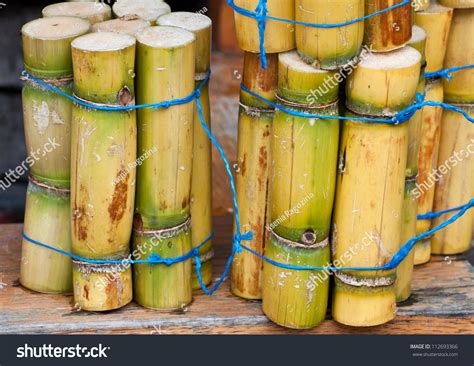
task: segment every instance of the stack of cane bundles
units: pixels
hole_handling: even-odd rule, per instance
[[[76,97],[79,101],[74,102],[31,81],[25,85],[23,95],[25,127],[28,149],[33,154],[42,154],[32,167],[25,221],[25,233],[28,238],[87,259],[80,262],[24,239],[20,282],[26,287],[43,292],[74,292],[75,303],[82,310],[105,311],[122,307],[134,299],[142,306],[158,309],[179,309],[192,302],[192,290],[201,287],[196,276],[192,276],[192,260],[156,265],[141,263],[133,266],[134,277],[128,259],[138,259],[180,257],[201,244],[211,233],[211,145],[201,125],[196,103],[192,102],[163,108],[132,109],[135,104],[151,104],[189,97],[206,78],[210,68],[211,22],[205,15],[190,13],[170,13],[169,6],[160,0],[123,1],[115,3],[114,14],[124,17],[111,20],[111,9],[107,5],[87,3],[62,3],[49,6],[43,10],[44,18],[26,24],[22,29],[26,72]],[[199,248],[203,283],[207,285],[212,281],[212,245],[210,241]],[[205,124],[210,128],[209,94],[206,84],[201,90],[200,105]]]
[[[303,25],[267,20],[264,43],[267,54],[267,70],[262,70],[259,61],[259,35],[256,21],[236,13],[237,37],[245,52],[243,85],[255,93],[277,103],[292,113],[275,109],[242,91],[239,125],[237,190],[242,231],[254,231],[254,240],[245,243],[255,251],[287,266],[283,268],[266,262],[245,251],[237,255],[233,263],[232,290],[235,295],[250,299],[262,299],[263,312],[274,322],[289,328],[312,328],[324,319],[328,303],[329,277],[327,271],[301,270],[294,266],[324,267],[328,266],[368,268],[384,266],[408,238],[415,235],[417,201],[413,193],[418,168],[417,159],[421,125],[421,112],[414,115],[409,122],[395,125],[388,123],[392,117],[414,103],[417,92],[424,93],[424,81],[421,70],[426,34],[419,27],[412,33],[412,4],[406,4],[367,20],[339,27],[314,27]],[[395,316],[396,300],[409,297],[413,260],[413,250],[399,271],[399,283],[395,283],[398,271],[335,271],[331,316],[339,323],[356,326],[369,326],[385,323]],[[284,2],[268,0],[268,15],[312,24],[337,24],[379,11],[403,1],[304,1]],[[241,1],[234,4],[249,10],[256,9],[258,1]],[[368,118],[385,119],[387,123],[366,122],[359,119]],[[336,118],[343,112],[350,120],[342,122]],[[328,116],[320,119],[306,118],[308,114]],[[347,77],[344,94],[339,84]]]

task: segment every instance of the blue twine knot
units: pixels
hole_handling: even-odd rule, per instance
[[[241,242],[244,241],[249,241],[253,240],[253,232],[251,231],[248,232],[243,234],[241,233],[240,232],[235,234],[233,240],[235,250],[237,253],[241,253],[242,251],[242,247]]]
[[[267,61],[265,48],[264,43],[265,45],[265,38],[266,22],[268,10],[267,5],[267,0],[260,0],[258,5],[255,11],[255,18],[258,24],[259,36],[260,53],[260,57],[262,65],[262,69],[266,70],[267,66]]]
[[[198,90],[195,90],[195,98],[198,99],[201,97],[201,93],[200,89],[196,89]]]
[[[400,112],[397,113],[392,119],[393,122],[397,125],[401,123],[403,123],[411,119],[417,111],[424,107],[424,101],[426,94],[424,93],[416,93],[415,99],[416,101],[413,105]]]

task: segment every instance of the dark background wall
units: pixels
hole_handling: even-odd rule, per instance
[[[22,69],[22,55],[20,29],[23,24],[31,20],[41,17],[41,9],[45,6],[59,1],[35,0],[0,0],[0,179],[4,179],[5,174],[9,169],[13,169],[26,159],[26,150],[24,144],[23,126],[21,100],[21,90],[22,84],[18,77]],[[23,222],[24,207],[27,181],[27,174],[5,191],[0,188],[0,222]],[[167,0],[173,11],[183,10],[190,11],[198,11],[209,7],[207,0],[184,1],[176,0]],[[104,1],[109,4],[114,1]]]

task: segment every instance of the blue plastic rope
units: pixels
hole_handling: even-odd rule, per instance
[[[382,123],[396,125],[406,122],[415,114],[417,110],[421,109],[426,106],[440,107],[462,114],[469,122],[474,123],[474,119],[469,116],[467,112],[456,106],[441,102],[431,101],[423,101],[425,96],[426,95],[417,93],[416,98],[416,103],[402,111],[398,113],[394,116],[386,119],[380,118],[336,116],[312,114],[307,113],[288,108],[267,99],[253,92],[241,84],[241,89],[246,92],[262,101],[263,101],[277,109],[294,116],[315,119],[334,119],[371,122],[378,123]]]
[[[457,220],[465,214],[470,208],[474,207],[474,198],[466,204],[456,209],[451,209],[459,212],[449,219],[428,231],[412,238],[397,251],[392,258],[386,265],[377,267],[346,267],[324,266],[302,266],[287,264],[275,261],[264,256],[248,247],[241,244],[241,247],[268,263],[281,268],[292,270],[317,271],[373,271],[392,270],[398,267],[414,247],[417,241],[429,237],[438,231],[443,229]]]
[[[166,266],[170,266],[176,263],[182,262],[194,257],[199,257],[199,249],[202,247],[214,237],[214,232],[211,233],[209,237],[204,240],[200,245],[194,248],[182,256],[162,258],[158,254],[152,253],[146,260],[121,259],[115,260],[99,259],[97,260],[85,258],[63,250],[48,245],[30,238],[23,230],[22,233],[22,237],[29,242],[67,256],[74,260],[92,264],[115,264],[119,265],[132,264],[165,264]]]
[[[266,19],[270,20],[317,28],[324,28],[328,29],[342,27],[354,24],[406,5],[412,2],[409,0],[405,0],[400,3],[365,16],[341,23],[321,24],[311,23],[275,17],[268,15],[267,0],[260,0],[255,11],[251,11],[235,5],[234,0],[227,0],[227,4],[235,10],[238,13],[244,16],[255,19],[257,21],[259,32],[260,56],[263,69],[266,69],[267,64],[266,57],[266,52],[264,46],[265,39]]]
[[[157,103],[135,105],[131,106],[108,106],[89,103],[65,92],[42,80],[34,77],[24,70],[21,74],[24,79],[29,80],[63,96],[82,106],[92,109],[106,111],[122,111],[135,110],[145,108],[168,108],[172,106],[186,104],[193,101],[197,98],[197,95],[210,78],[210,71],[195,91],[186,97]]]
[[[435,72],[426,72],[425,75],[426,78],[430,78],[443,77],[447,79],[447,80],[451,80],[452,78],[452,73],[455,72],[467,69],[474,68],[474,64],[469,64],[471,65],[467,65],[449,68],[445,69]]]

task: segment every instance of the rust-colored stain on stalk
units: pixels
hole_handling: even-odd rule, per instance
[[[84,296],[88,301],[89,299],[89,289],[87,285],[84,285],[83,289],[84,291]]]
[[[267,92],[275,89],[278,82],[278,73],[276,72],[278,61],[278,54],[267,54],[267,66],[266,70],[262,69],[259,54],[253,54],[245,51],[244,58],[244,62],[245,68],[243,78],[243,85],[254,92],[262,91],[263,92]]]
[[[109,216],[113,223],[117,223],[123,218],[126,208],[127,204],[128,186],[128,181],[130,176],[127,170],[121,169],[117,176],[118,181],[115,187],[111,203],[108,208]],[[124,179],[119,178],[124,174]]]

